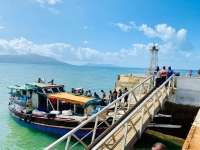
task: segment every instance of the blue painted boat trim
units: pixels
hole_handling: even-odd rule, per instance
[[[60,135],[64,135],[70,131],[72,130],[70,129],[58,127],[55,127],[47,126],[43,124],[38,124],[37,122],[37,124],[32,122],[30,123],[25,123],[24,120],[22,120],[19,118],[15,116],[10,112],[10,114],[15,121],[18,122],[23,125],[26,126],[38,129],[44,131]],[[79,130],[74,134],[80,138],[84,137],[87,134],[92,130],[85,129],[81,129],[83,130]],[[100,130],[96,130],[96,137],[97,137],[105,131],[104,129],[98,129]],[[92,137],[92,133],[91,133],[86,137],[90,138]]]

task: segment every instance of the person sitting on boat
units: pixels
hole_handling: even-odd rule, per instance
[[[83,88],[81,88],[80,93],[81,96],[84,92]]]
[[[72,87],[71,93],[76,93],[76,90],[73,88]]]
[[[88,90],[88,94],[87,95],[88,97],[92,97],[92,94],[90,90]]]
[[[88,92],[87,90],[84,94],[84,96],[88,96]]]
[[[99,99],[100,99],[99,95],[95,92],[94,93],[94,98]]]

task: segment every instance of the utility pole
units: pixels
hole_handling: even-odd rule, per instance
[[[150,46],[150,60],[148,69],[147,74],[148,76],[153,74],[154,71],[158,65],[158,50],[159,52],[158,46],[154,45],[156,44],[154,42],[153,46]]]

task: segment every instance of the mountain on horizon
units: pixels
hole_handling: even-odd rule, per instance
[[[35,54],[31,54],[27,55],[0,55],[0,63],[21,63],[36,64],[55,64],[66,65],[70,65],[70,64],[59,61],[54,58],[50,57],[43,56]]]
[[[118,66],[110,64],[98,64],[92,63],[88,63],[82,66],[88,66],[101,67],[118,67]]]

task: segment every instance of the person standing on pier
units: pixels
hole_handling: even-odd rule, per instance
[[[114,101],[114,97],[112,91],[110,89],[109,94],[109,99],[110,103]]]
[[[194,71],[191,70],[189,71],[190,77],[192,76],[192,72]]]
[[[198,76],[200,79],[200,68],[198,72]]]
[[[128,106],[128,102],[127,104],[128,100],[128,93],[124,98],[124,105],[125,107]],[[124,94],[128,92],[128,89],[126,87],[125,90]]]
[[[167,76],[167,80],[172,74],[173,76],[173,70],[171,70],[171,66],[168,67]]]
[[[155,75],[156,83],[156,87],[159,87],[161,83],[161,73],[159,67],[157,67],[156,70]]]
[[[163,68],[161,72],[162,80],[162,84],[166,81],[167,73],[166,68],[165,70],[165,66],[163,66]]]
[[[167,75],[167,79],[171,77],[170,76],[174,75],[173,74],[173,70],[171,70],[171,66],[168,67]],[[166,84],[167,87],[169,83],[169,80]]]
[[[113,92],[113,97],[115,101],[117,98],[117,94],[116,87]]]
[[[122,92],[120,88],[118,94],[118,97],[121,97],[122,96]]]
[[[101,89],[102,95],[102,100],[105,100],[106,98],[106,93],[102,90]]]

